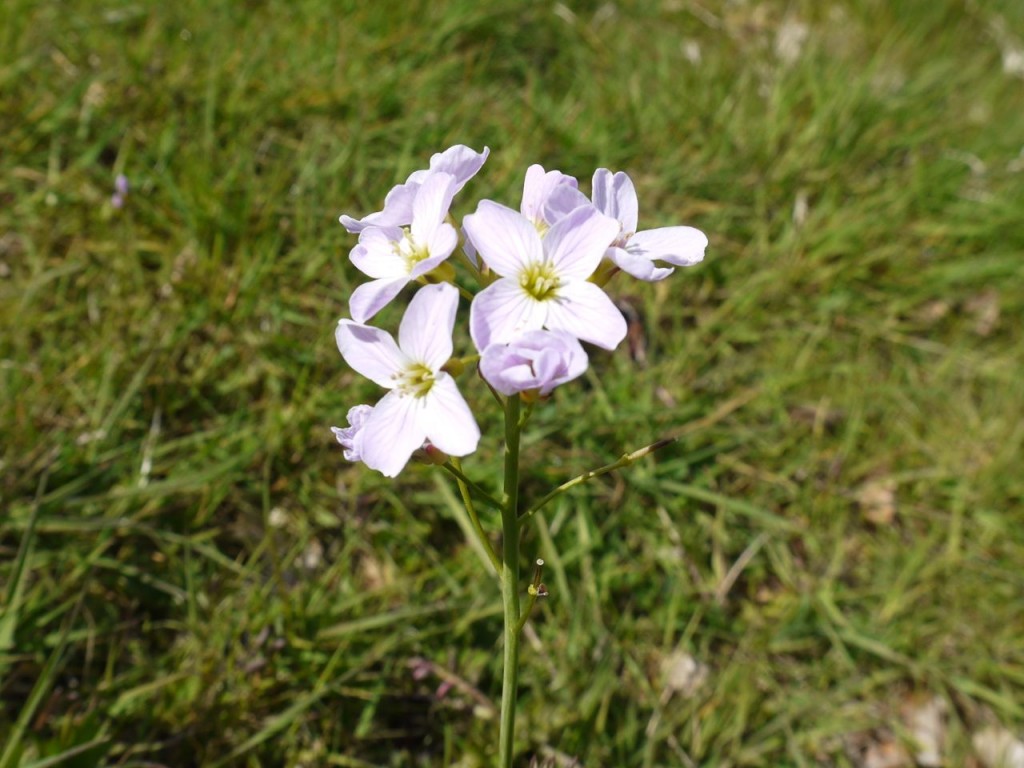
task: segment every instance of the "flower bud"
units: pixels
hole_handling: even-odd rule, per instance
[[[429,440],[424,442],[423,446],[412,453],[412,459],[424,464],[443,466],[449,459],[449,455],[435,446]]]
[[[497,343],[489,345],[483,352],[480,363],[480,372],[495,390],[507,396],[517,393],[529,393],[529,397],[547,395],[557,386],[580,376],[587,368],[588,360],[585,352],[577,339],[563,331],[535,330],[524,333],[507,344]]]
[[[342,446],[345,459],[354,462],[362,460],[361,451],[362,436],[360,433],[365,422],[373,409],[370,405],[361,404],[350,408],[347,414],[347,420],[350,426],[346,428],[331,427],[331,429],[340,445]]]

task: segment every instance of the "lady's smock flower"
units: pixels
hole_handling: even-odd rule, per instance
[[[457,233],[453,226],[445,221],[456,187],[455,178],[448,173],[431,174],[417,190],[413,204],[411,227],[370,227],[361,232],[358,245],[351,252],[350,259],[357,268],[374,280],[357,287],[350,296],[349,309],[354,320],[361,323],[369,319],[385,306],[411,281],[431,271],[449,257],[457,244]]]
[[[624,271],[639,279],[652,282],[664,279],[675,270],[671,267],[659,267],[654,261],[662,261],[675,266],[690,266],[702,261],[708,241],[705,235],[694,227],[682,226],[665,227],[637,232],[638,214],[638,200],[634,186],[628,175],[622,172],[612,174],[609,170],[601,168],[594,173],[592,189],[593,205],[601,212],[620,222],[620,231],[606,254],[608,259]]]
[[[450,375],[441,370],[452,354],[452,335],[459,296],[456,288],[447,283],[422,287],[413,298],[400,324],[398,343],[383,330],[342,319],[336,331],[336,340],[342,356],[352,368],[390,391],[373,408],[359,427],[353,447],[365,464],[391,478],[398,474],[414,452],[428,440],[440,450],[450,455],[463,456],[475,451],[480,437],[479,429],[470,410]]]
[[[590,204],[589,200],[578,191],[578,183],[575,178],[557,171],[545,171],[541,165],[535,164],[529,167],[525,175],[520,211],[534,226],[542,237],[552,225],[581,204]],[[477,250],[468,232],[463,231],[465,236],[464,251],[474,266],[478,266]]]
[[[605,293],[587,279],[594,271],[619,228],[619,224],[591,207],[578,208],[554,224],[543,239],[528,218],[506,207],[486,200],[480,203],[475,213],[466,217],[464,226],[483,259],[500,278],[476,296],[471,306],[470,329],[474,343],[481,352],[492,343],[508,343],[524,332],[545,328],[564,331],[577,338],[611,350],[625,337],[627,327],[624,318]]]
[[[541,165],[535,163],[527,169],[520,209],[522,214],[533,224],[542,237],[555,223],[577,207],[576,198],[583,197],[583,203],[590,202],[578,192],[578,183],[575,178],[557,171],[545,171]]]
[[[483,351],[479,366],[482,375],[496,391],[506,395],[537,389],[540,395],[547,395],[557,386],[576,378],[584,373],[588,365],[587,355],[577,339],[569,334],[561,331],[534,330],[525,333],[508,344],[492,344]]]
[[[479,153],[464,145],[456,145],[440,153],[436,153],[431,157],[428,169],[414,171],[405,183],[395,186],[386,196],[384,210],[370,214],[359,220],[347,215],[341,215],[339,220],[350,233],[358,234],[368,227],[401,227],[409,225],[413,219],[414,201],[419,188],[433,173],[447,173],[455,178],[455,194],[479,171],[489,154],[487,146]]]
[[[372,406],[363,404],[350,407],[346,417],[350,427],[345,428],[330,427],[338,442],[343,448],[343,454],[346,460],[354,462],[362,460],[360,447],[361,443],[362,427],[372,411]]]

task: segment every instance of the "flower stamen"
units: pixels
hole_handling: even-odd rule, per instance
[[[430,256],[428,246],[417,243],[410,231],[409,227],[403,227],[404,236],[401,240],[394,242],[394,250],[397,255],[405,261],[408,270],[410,275],[416,265]]]
[[[555,298],[562,282],[553,265],[545,261],[528,265],[519,275],[520,286],[532,297],[538,301],[545,301]]]
[[[396,381],[395,391],[404,396],[409,395],[419,398],[426,396],[434,385],[436,373],[427,366],[421,363],[412,363],[404,370],[396,373],[393,377]]]

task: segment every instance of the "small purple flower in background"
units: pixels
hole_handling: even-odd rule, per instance
[[[587,280],[594,272],[619,228],[618,223],[590,206],[578,208],[552,226],[543,239],[529,220],[521,214],[497,203],[485,200],[479,204],[476,213],[466,216],[464,226],[483,259],[500,278],[475,296],[470,309],[470,332],[477,349],[482,351],[493,343],[509,343],[525,332],[545,328],[564,331],[577,338],[611,350],[625,337],[627,330],[625,319],[602,289]]]
[[[340,216],[340,221],[350,233],[358,234],[368,227],[400,227],[409,225],[413,218],[413,207],[418,190],[433,173],[447,173],[455,178],[454,195],[480,170],[490,153],[487,147],[479,153],[464,145],[456,145],[441,153],[436,153],[431,157],[428,169],[413,172],[405,183],[395,186],[386,196],[383,210],[370,214],[358,220],[344,214]]]
[[[330,427],[338,442],[344,448],[343,453],[346,460],[354,462],[362,460],[360,448],[362,428],[373,409],[370,405],[363,404],[350,407],[346,417],[350,427],[345,428]]]
[[[540,395],[548,395],[557,386],[572,380],[583,374],[588,367],[588,358],[579,341],[570,334],[559,331],[537,330],[525,333],[508,344],[492,344],[483,351],[479,365],[481,374],[495,390],[506,396],[530,390],[538,390]]]
[[[458,237],[455,228],[445,221],[456,189],[456,180],[450,174],[439,172],[429,176],[416,190],[413,206],[411,224],[408,228],[394,226],[368,227],[361,232],[358,245],[351,252],[350,259],[359,270],[374,279],[355,288],[349,302],[350,313],[356,322],[363,323],[372,317],[398,295],[404,286],[434,269],[450,256],[457,244]]]
[[[396,476],[426,440],[448,455],[463,456],[475,452],[480,436],[480,431],[470,410],[451,376],[441,369],[453,352],[452,335],[460,293],[454,286],[444,283],[423,287],[415,294],[400,324],[398,344],[386,331],[342,319],[336,329],[336,340],[342,356],[353,369],[390,391],[375,405],[357,429],[352,445],[364,463],[390,477]]]
[[[114,188],[114,192],[111,197],[111,204],[115,209],[119,209],[123,207],[129,191],[129,183],[127,177],[122,174],[118,174],[115,179]]]
[[[664,279],[675,270],[671,267],[660,267],[653,263],[657,260],[676,266],[691,266],[703,260],[708,241],[705,235],[694,227],[682,226],[665,227],[637,232],[638,216],[638,200],[634,185],[627,174],[620,172],[613,174],[608,170],[601,168],[594,173],[592,187],[593,205],[604,214],[618,220],[621,230],[607,252],[606,257],[622,270],[639,279],[652,282]]]

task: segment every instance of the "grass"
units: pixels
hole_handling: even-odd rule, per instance
[[[0,765],[487,766],[497,730],[492,708],[500,685],[500,594],[464,534],[454,495],[424,466],[392,482],[344,461],[327,427],[378,393],[339,360],[331,331],[359,277],[345,259],[352,242],[335,217],[375,210],[389,187],[450,143],[492,147],[492,157],[455,204],[462,215],[482,196],[516,203],[525,166],[535,161],[587,179],[596,166],[629,171],[640,192],[642,227],[688,222],[710,234],[707,261],[658,285],[612,284],[639,316],[637,347],[593,355],[591,373],[538,410],[525,440],[526,498],[664,435],[681,439],[656,457],[582,487],[538,514],[523,543],[527,557],[544,556],[549,591],[525,644],[520,713],[521,754],[597,766],[855,766],[854,736],[892,731],[906,696],[938,696],[948,703],[948,764],[963,765],[980,722],[1024,729],[1024,533],[1024,422],[1022,82],[1009,66],[1024,18],[1016,2],[844,2],[404,3],[250,2],[116,3],[6,1],[0,8],[0,462]],[[465,469],[492,488],[500,471],[499,416],[478,384],[464,383],[486,436]],[[707,666],[707,681],[688,696],[664,675],[684,654]],[[895,517],[866,519],[868,487],[892,494]],[[124,209],[109,206],[117,172],[133,185]]]

